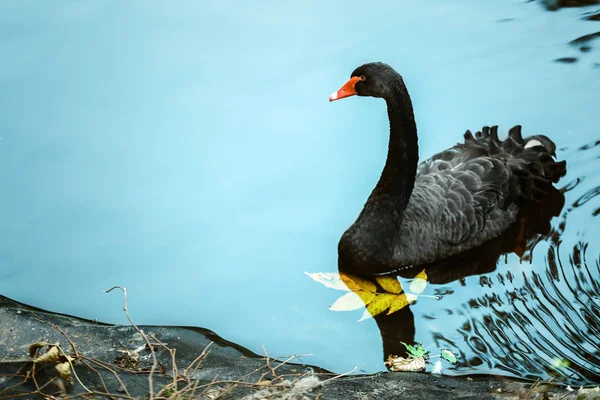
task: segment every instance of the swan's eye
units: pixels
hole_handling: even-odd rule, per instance
[[[362,81],[365,81],[366,79],[367,78],[363,75],[362,75],[358,78]]]

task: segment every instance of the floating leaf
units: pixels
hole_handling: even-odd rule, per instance
[[[390,276],[377,276],[376,279],[380,286],[386,291],[390,293],[399,294],[402,292],[402,286],[396,277]]]
[[[390,306],[387,315],[389,315],[405,307],[410,304],[409,300],[407,299],[407,295],[403,293],[403,294],[396,296],[396,297]]]
[[[305,274],[315,281],[320,283],[327,287],[337,290],[343,290],[347,291],[349,289],[340,278],[340,274],[336,273],[326,273],[322,272],[312,273],[305,272]]]
[[[373,316],[377,315],[388,309],[393,302],[398,296],[392,294],[388,294],[384,293],[385,294],[377,294],[375,298],[367,305],[367,309],[371,314]]]
[[[420,343],[416,343],[416,347],[413,346],[404,342],[400,341],[405,347],[410,356],[416,358],[425,356],[428,352],[428,351],[423,348]]]
[[[372,318],[372,316],[368,309],[365,309],[361,317],[357,322],[361,322],[367,319]]]
[[[363,307],[371,301],[375,297],[375,293],[365,292],[348,292],[337,299],[331,307],[330,305],[330,310],[335,311],[350,311],[358,309]]]
[[[441,357],[447,361],[453,364],[457,363],[457,357],[450,351],[446,349],[442,349],[441,352]]]
[[[62,362],[64,363],[60,363],[55,366],[56,371],[58,372],[61,378],[65,380],[72,385],[73,383],[71,377],[71,370],[69,362]]]
[[[428,277],[426,273],[425,269],[424,269],[416,275],[415,278],[424,279],[422,280],[427,280]]]
[[[417,296],[414,294],[410,293],[406,293],[406,298],[409,303],[412,303],[416,301],[417,300]]]
[[[410,285],[410,291],[417,295],[423,292],[427,284],[427,276],[424,269],[420,273],[415,276]]]
[[[48,362],[50,363],[59,361],[59,354],[60,356],[59,348],[56,346],[52,346],[48,351],[32,361],[35,363]]]
[[[350,274],[340,273],[339,275],[341,280],[345,283],[348,288],[353,291],[362,291],[375,293],[377,289],[376,285],[372,282],[363,278],[358,277]]]
[[[378,293],[375,297],[368,305],[359,322],[369,318],[377,315],[388,309],[393,302],[398,296],[393,294],[383,293]]]
[[[376,296],[376,293],[372,292],[356,291],[358,292],[355,292],[362,300],[363,301],[365,306],[369,304]]]
[[[407,358],[390,356],[385,363],[393,371],[405,372],[424,371],[425,369],[425,361],[423,357],[413,358],[411,357]]]

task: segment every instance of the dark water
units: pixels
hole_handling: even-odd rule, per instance
[[[593,7],[546,12],[537,2],[460,0],[446,1],[380,1],[375,8],[348,1],[244,4],[229,1],[129,2],[100,0],[22,1],[0,2],[0,294],[36,307],[108,322],[125,323],[120,297],[103,294],[113,284],[128,287],[131,314],[138,324],[201,325],[260,354],[264,345],[272,356],[313,354],[302,360],[341,373],[358,366],[365,372],[383,371],[385,355],[403,352],[398,341],[421,343],[433,356],[445,347],[458,355],[458,365],[444,364],[443,374],[490,373],[577,383],[598,382],[598,270],[600,126],[600,28]],[[568,174],[558,185],[565,204],[547,226],[539,222],[558,200],[552,197],[526,218],[525,228],[446,266],[427,266],[428,282],[422,297],[396,313],[356,323],[363,311],[333,312],[328,309],[342,292],[322,287],[303,272],[337,272],[336,242],[357,215],[380,174],[386,152],[388,126],[383,102],[372,99],[349,99],[330,105],[327,99],[360,63],[380,60],[400,70],[412,96],[419,133],[419,152],[422,160],[456,143],[466,129],[498,124],[502,133],[520,123],[525,136],[544,132],[558,144],[557,156],[568,163]],[[401,279],[405,288],[419,271],[409,271]]]

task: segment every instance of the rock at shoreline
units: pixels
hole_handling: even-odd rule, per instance
[[[151,340],[159,366],[154,375],[154,391],[164,390],[173,382],[172,355],[165,347],[174,349],[179,373],[206,387],[212,385],[214,379],[226,382],[223,386],[216,385],[214,390],[221,390],[232,382],[248,382],[228,390],[232,399],[255,398],[254,394],[269,392],[272,399],[313,399],[319,396],[324,399],[335,400],[361,399],[366,400],[388,400],[402,398],[421,400],[460,399],[484,400],[529,398],[534,399],[575,399],[578,392],[486,376],[480,376],[455,378],[421,373],[385,373],[366,375],[337,376],[317,367],[274,359],[265,359],[234,343],[224,340],[211,331],[198,328],[139,326],[148,337],[157,339],[158,343]],[[23,378],[33,365],[29,345],[34,344],[40,349],[40,343],[58,347],[73,360],[76,375],[72,385],[67,382],[57,386],[56,370],[51,366],[39,366],[36,373],[38,385],[44,382],[51,382],[42,390],[46,393],[65,391],[71,395],[86,393],[84,387],[93,392],[127,393],[131,396],[143,398],[148,392],[148,372],[152,362],[151,353],[140,333],[134,327],[109,325],[43,311],[10,300],[0,295],[0,396],[22,396],[35,390],[34,381],[23,382]],[[212,341],[211,349],[197,369],[186,370]],[[123,364],[123,354],[137,352],[140,356],[128,358]],[[106,365],[118,373],[119,379],[102,366]],[[75,345],[78,355],[73,354],[71,343]],[[272,370],[276,368],[276,377],[271,375]],[[95,365],[95,371],[85,364]],[[296,396],[294,390],[304,390]]]

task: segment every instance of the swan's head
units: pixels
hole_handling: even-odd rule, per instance
[[[371,63],[365,64],[357,68],[352,72],[351,77],[341,88],[330,96],[329,100],[333,101],[354,95],[375,97],[380,98],[386,98],[391,94],[393,87],[402,81],[400,75],[392,68],[388,65],[380,62]]]

